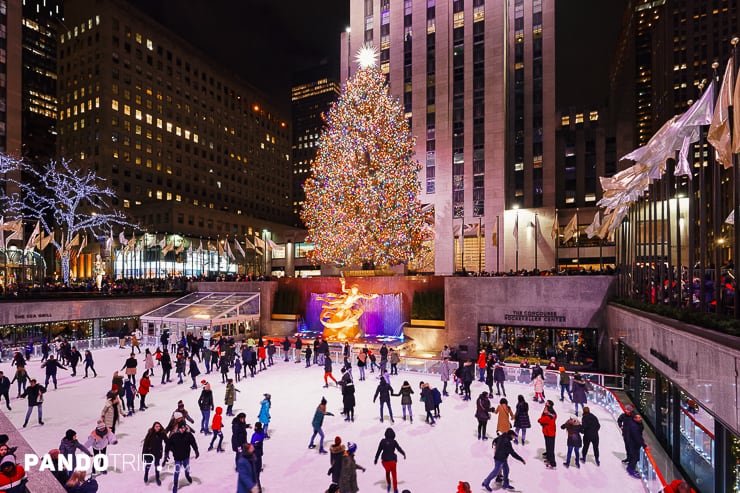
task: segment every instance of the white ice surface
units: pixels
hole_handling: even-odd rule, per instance
[[[275,360],[277,365],[239,383],[234,413],[246,412],[248,422],[255,423],[263,393],[268,392],[272,395],[270,438],[264,445],[263,489],[266,493],[291,492],[324,492],[329,485],[329,456],[307,448],[312,431],[311,420],[322,395],[328,399],[328,410],[336,415],[323,421],[327,448],[336,436],[358,444],[357,462],[368,469],[366,473],[358,472],[360,492],[385,492],[385,476],[382,466],[372,464],[376,448],[389,422],[379,423],[378,404],[372,404],[378,373],[367,373],[367,381],[360,381],[354,368],[357,404],[354,423],[346,423],[340,414],[342,407],[341,391],[334,387],[323,389],[323,369]],[[473,401],[463,402],[450,381],[450,394],[441,405],[441,418],[434,427],[425,424],[423,405],[419,400],[419,381],[430,381],[441,390],[439,376],[400,371],[391,381],[396,392],[407,379],[414,389],[414,423],[401,421],[400,397],[393,398],[396,438],[407,454],[408,460],[398,459],[399,490],[408,489],[413,493],[454,493],[459,481],[469,481],[474,491],[483,491],[481,483],[493,466],[491,441],[476,440],[477,422],[474,417],[475,399],[487,387],[477,381],[473,385]],[[544,442],[537,420],[544,405],[531,402],[532,391],[529,386],[507,383],[508,402],[515,403],[517,394],[523,394],[530,403],[530,416],[533,426],[528,432],[526,445],[514,448],[527,462],[526,466],[510,457],[512,485],[519,491],[556,493],[577,491],[643,493],[641,482],[628,476],[621,461],[624,456],[623,443],[614,419],[597,405],[589,406],[600,422],[601,467],[596,467],[590,450],[587,463],[579,469],[562,467],[567,450],[564,431],[558,427],[574,412],[572,404],[555,399],[558,429],[556,441],[557,470],[546,470],[543,462]],[[161,370],[155,366],[154,387],[147,398],[149,409],[126,418],[118,428],[119,444],[109,447],[109,453],[139,454],[147,430],[155,420],[167,424],[178,400],[182,399],[195,421],[195,434],[201,454],[199,459],[191,461],[192,486],[180,475],[179,492],[236,492],[236,476],[230,443],[232,418],[224,417],[224,453],[207,452],[210,438],[198,433],[200,416],[197,400],[201,390],[191,390],[189,378],[182,386],[172,382],[160,386]],[[58,390],[47,393],[43,407],[45,426],[37,425],[35,409],[28,427],[22,433],[39,454],[57,447],[68,428],[74,429],[83,443],[94,427],[104,403],[104,395],[110,388],[113,371],[121,368],[130,351],[115,348],[93,351],[99,377],[82,380],[83,366],[79,365],[77,378],[60,369]],[[162,487],[143,483],[143,473],[129,466],[123,471],[114,471],[98,478],[101,493],[172,491],[172,472],[164,472]],[[20,429],[27,407],[26,402],[12,399],[9,417]],[[224,387],[219,374],[201,375],[212,384],[216,404],[223,407]],[[29,374],[44,383],[39,359],[35,358],[28,365]],[[495,433],[495,414],[488,427],[489,436]],[[7,374],[13,375],[8,361],[0,364]],[[16,396],[14,383],[10,396]],[[556,397],[551,389],[548,398]]]

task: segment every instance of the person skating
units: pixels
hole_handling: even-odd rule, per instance
[[[112,391],[108,393],[105,404],[101,412],[101,419],[105,422],[106,426],[112,430],[115,433],[116,426],[121,422],[124,410],[123,410],[120,399],[117,393],[117,389],[112,389]]]
[[[313,350],[312,352],[312,346],[309,344],[307,344],[305,350],[305,357],[306,363],[305,367],[307,368],[311,366]]]
[[[172,364],[170,355],[168,350],[165,346],[161,356],[160,361],[162,372],[161,384],[165,384],[171,381],[171,376]]]
[[[563,464],[566,468],[570,467],[570,461],[573,452],[575,452],[575,464],[576,468],[580,468],[580,451],[582,444],[581,433],[582,429],[580,421],[575,418],[570,418],[560,428],[566,430],[567,436],[567,453],[566,460]]]
[[[198,367],[197,363],[192,356],[189,361],[189,374],[191,378],[192,382],[191,389],[197,389],[196,379],[201,373]]]
[[[315,449],[314,440],[317,434],[320,438],[319,447],[319,453],[323,454],[327,453],[323,446],[324,440],[324,434],[322,427],[325,416],[334,416],[334,414],[326,410],[327,401],[323,396],[320,403],[317,407],[312,420],[313,433],[310,440],[309,449]]]
[[[259,363],[259,370],[260,372],[267,369],[266,362],[267,355],[265,346],[260,342],[257,349],[257,355]]]
[[[493,377],[496,387],[496,396],[503,394],[505,398],[506,394],[504,385],[506,380],[506,375],[503,363],[497,362],[494,369],[493,373]]]
[[[241,378],[242,364],[240,357],[236,357],[234,361],[234,365],[235,379],[237,383],[240,382]]]
[[[356,443],[348,442],[347,449],[342,458],[342,465],[339,480],[339,491],[343,493],[357,493],[359,489],[357,482],[357,477],[356,470],[361,469],[363,473],[367,470],[362,466],[356,463],[355,458],[357,447]]]
[[[343,413],[347,422],[354,422],[354,409],[356,404],[355,393],[355,388],[353,380],[350,378],[343,378],[350,373],[346,371],[342,378],[340,381],[342,391],[343,407]]]
[[[583,444],[581,461],[585,464],[588,451],[590,445],[593,445],[593,452],[596,465],[600,467],[599,450],[599,434],[600,424],[598,418],[590,412],[590,409],[587,405],[583,410],[581,429],[583,436]]]
[[[250,444],[254,447],[254,463],[257,482],[261,491],[261,483],[260,478],[263,465],[262,461],[264,453],[264,440],[268,438],[262,426],[262,423],[258,421],[254,425],[254,432],[250,440]]]
[[[329,378],[334,381],[335,385],[338,386],[338,383],[332,373],[332,361],[330,356],[327,353],[324,358],[324,379],[325,383],[324,388],[328,388],[328,380]]]
[[[541,425],[545,442],[546,455],[545,459],[546,467],[549,469],[556,469],[554,447],[555,449],[556,423],[557,415],[554,409],[554,403],[550,400],[548,400],[540,418],[538,419],[538,423]]]
[[[118,371],[114,371],[111,383],[111,391],[117,395],[121,401],[121,406],[125,411],[125,404],[124,400],[125,398],[124,381],[123,376],[119,375]]]
[[[126,380],[124,384],[124,392],[126,400],[126,407],[128,410],[128,416],[134,415],[135,411],[135,398],[137,394],[136,388],[134,383],[130,380]]]
[[[225,404],[227,407],[226,416],[233,416],[233,406],[236,399],[236,393],[241,391],[235,387],[232,379],[228,379],[225,391]]]
[[[205,385],[198,400],[198,403],[202,416],[200,428],[200,433],[210,435],[210,432],[208,428],[209,424],[210,413],[214,408],[214,404],[213,393],[209,383],[205,383]]]
[[[59,447],[60,455],[67,457],[71,457],[72,462],[71,465],[71,470],[76,469],[76,453],[78,450],[91,458],[94,454],[84,445],[78,441],[76,431],[72,429],[68,429],[65,434],[65,436],[61,439]]]
[[[236,468],[238,474],[237,493],[259,493],[259,488],[255,464],[254,447],[251,443],[245,443],[239,447],[242,452],[237,453]]]
[[[444,357],[442,361],[440,368],[440,378],[443,383],[442,396],[448,396],[447,387],[451,374],[451,370],[448,357]]]
[[[579,372],[575,372],[572,379],[572,400],[575,406],[575,415],[578,416],[579,414],[578,409],[580,404],[582,409],[587,403],[587,381],[583,378]]]
[[[265,393],[263,395],[263,399],[260,403],[260,410],[258,416],[259,421],[262,425],[262,430],[265,436],[265,439],[269,439],[268,430],[269,425],[271,417],[270,415],[271,403],[271,394]]]
[[[284,361],[287,362],[289,361],[289,352],[291,345],[291,343],[288,337],[289,336],[286,336],[282,343],[282,347],[284,354]]]
[[[526,440],[526,435],[527,429],[531,428],[531,423],[529,413],[529,406],[523,395],[518,395],[514,420],[514,426],[517,436],[513,439],[516,445],[521,438],[521,444],[524,445]]]
[[[300,336],[301,335],[296,335],[295,348],[295,359],[294,363],[301,363],[301,353],[303,346],[303,342]]]
[[[360,350],[357,355],[357,365],[359,373],[359,380],[364,382],[365,378],[365,371],[367,359],[367,354],[364,350]]]
[[[222,432],[223,425],[222,416],[223,408],[219,406],[215,408],[215,413],[211,425],[211,427],[213,434],[208,450],[211,451],[214,447],[217,437],[219,440],[216,448],[217,452],[222,452],[226,451],[222,448],[223,436],[223,430]]]
[[[398,365],[400,362],[400,356],[399,352],[392,348],[391,347],[389,354],[389,360],[391,369],[390,370],[390,375],[398,375]]]
[[[46,377],[44,387],[48,389],[49,380],[51,379],[54,385],[54,389],[57,389],[57,369],[67,370],[67,368],[59,363],[52,354],[46,362],[42,363],[41,368],[44,368]]]
[[[339,484],[339,482],[342,466],[342,462],[346,449],[342,442],[341,437],[336,436],[333,443],[329,446],[330,463],[330,467],[326,475],[331,475],[331,480],[332,484]]]
[[[16,366],[16,371],[11,383],[17,382],[17,398],[21,398],[21,393],[26,390],[27,384],[29,377],[27,372],[24,366]]]
[[[487,424],[490,418],[491,409],[489,395],[487,391],[483,391],[476,401],[476,411],[475,416],[478,422],[477,435],[477,440],[487,440]]]
[[[463,364],[461,377],[463,386],[463,391],[464,395],[463,400],[471,400],[471,385],[474,380],[474,372],[473,361],[474,360],[470,359]]]
[[[381,462],[385,471],[386,475],[387,491],[390,491],[392,485],[394,493],[398,493],[397,480],[397,460],[396,450],[402,454],[406,460],[406,454],[395,439],[395,431],[391,428],[387,428],[384,434],[384,438],[380,440],[375,457],[374,462],[377,466],[378,458],[381,458]]]
[[[187,362],[182,352],[178,351],[176,355],[176,359],[175,366],[176,375],[178,378],[177,384],[183,384],[184,380],[183,379],[186,372],[186,366]]]
[[[97,373],[94,367],[94,362],[92,354],[90,350],[85,350],[84,357],[84,364],[85,374],[83,378],[88,378],[88,373],[90,370],[93,372],[93,376],[97,378]]]
[[[80,354],[77,350],[75,346],[72,346],[70,351],[69,358],[69,365],[72,371],[71,376],[76,376],[76,370],[77,366],[82,358]]]
[[[514,419],[514,415],[510,407],[506,398],[500,398],[499,404],[493,412],[497,415],[497,433],[504,433],[508,432],[511,428],[511,424],[510,420]]]
[[[426,417],[425,422],[431,425],[435,424],[434,414],[435,408],[434,396],[432,390],[429,384],[422,381],[420,384],[420,399],[424,404],[426,413]]]
[[[136,377],[138,362],[136,358],[135,353],[132,352],[125,362],[121,370],[121,371],[125,370],[125,374],[130,381],[136,386]]]
[[[149,376],[149,372],[147,369],[143,374],[140,380],[138,392],[140,397],[140,401],[139,410],[142,411],[146,410],[147,408],[145,401],[148,394],[150,390],[151,384]]]
[[[117,445],[117,439],[115,435],[105,424],[102,419],[99,419],[94,430],[90,434],[85,444],[85,447],[91,450],[94,456],[100,454],[106,455],[108,445]],[[108,471],[102,471],[102,474],[106,474]]]
[[[164,446],[167,440],[166,432],[160,422],[155,421],[152,426],[148,431],[144,439],[142,450],[142,456],[145,464],[144,479],[144,483],[148,484],[148,476],[150,468],[154,465],[155,477],[157,485],[161,487],[160,472],[160,462],[163,456]]]
[[[383,405],[386,404],[390,417],[391,423],[394,423],[393,413],[392,411],[390,397],[393,393],[393,389],[387,382],[382,376],[374,394],[373,403],[375,403],[379,396],[380,406],[380,422],[382,423],[384,420],[383,409]]]
[[[641,447],[648,449],[643,437],[643,425],[641,416],[637,413],[631,419],[627,419],[624,423],[624,437],[626,448],[628,452],[627,458],[628,460],[627,467],[627,471],[630,476],[637,478],[642,478],[637,468],[637,464],[639,460]]]
[[[560,367],[559,370],[560,399],[560,401],[564,401],[564,394],[567,392],[570,401],[573,402],[573,396],[570,388],[571,384],[571,380],[570,376],[566,371],[564,367]]]
[[[0,371],[0,401],[3,397],[5,398],[7,410],[11,411],[11,407],[9,401],[9,393],[11,385],[11,381],[5,376],[3,371]]]
[[[484,384],[485,371],[487,364],[487,355],[484,349],[480,349],[477,360],[478,374],[478,381]]]
[[[544,404],[544,380],[542,375],[538,375],[533,378],[532,383],[534,391],[534,402],[540,401],[539,402]]]
[[[511,444],[511,440],[515,437],[516,433],[512,430],[509,431],[497,437],[492,443],[495,448],[494,457],[494,468],[488,476],[483,480],[482,485],[489,492],[494,490],[490,486],[490,482],[497,477],[500,472],[503,472],[503,479],[502,488],[504,489],[511,490],[515,489],[510,485],[509,476],[509,468],[507,460],[510,455],[524,464],[526,464],[525,460],[515,452]]]
[[[232,435],[231,439],[232,449],[235,453],[235,465],[238,470],[238,463],[240,454],[242,454],[244,445],[248,442],[247,429],[252,426],[246,423],[246,413],[240,412],[232,421]]]
[[[276,353],[276,347],[271,339],[267,341],[267,346],[266,350],[268,358],[268,366],[273,366],[274,364],[274,356]]]
[[[397,395],[401,396],[401,401],[403,417],[404,422],[406,420],[407,412],[410,422],[413,423],[412,396],[414,392],[411,386],[408,381],[404,381]]]
[[[180,469],[184,469],[185,478],[189,483],[193,482],[190,472],[190,452],[192,448],[195,455],[195,459],[198,459],[199,453],[197,443],[187,424],[181,423],[178,427],[178,431],[169,438],[166,445],[164,463],[168,461],[170,453],[172,454],[175,466],[173,481],[173,493],[177,493]]]
[[[35,406],[37,409],[39,425],[43,425],[42,415],[43,395],[46,391],[45,387],[38,384],[36,379],[31,379],[28,389],[27,387],[20,396],[20,398],[28,398],[28,407],[24,421],[23,428],[27,427],[28,422],[33,409]]]
[[[154,357],[149,348],[145,348],[145,354],[144,359],[145,357],[144,367],[145,371],[147,371],[150,376],[154,375],[153,371],[154,367]]]

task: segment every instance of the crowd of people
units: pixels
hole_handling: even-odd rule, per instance
[[[276,364],[278,347],[284,351],[283,360],[305,365],[300,368],[320,367],[323,373],[323,387],[336,386],[341,392],[343,418],[347,422],[355,422],[355,368],[360,381],[377,372],[372,400],[379,403],[379,421],[395,424],[393,404],[399,396],[402,419],[413,425],[413,403],[418,397],[426,414],[424,426],[435,427],[443,400],[454,390],[456,401],[469,402],[477,423],[477,440],[493,440],[493,469],[481,484],[489,492],[494,481],[512,490],[508,457],[525,462],[519,451],[533,440],[527,433],[535,421],[541,426],[544,448],[543,460],[547,469],[556,469],[555,448],[558,429],[564,430],[567,453],[563,466],[581,468],[592,451],[594,464],[599,467],[599,419],[588,409],[589,382],[577,372],[570,374],[553,358],[545,368],[520,364],[530,369],[534,403],[544,404],[540,417],[530,417],[530,402],[522,395],[507,397],[505,365],[495,352],[482,351],[477,360],[452,361],[449,348],[443,349],[438,377],[430,375],[415,388],[405,379],[395,392],[391,379],[401,362],[399,353],[383,344],[376,352],[365,346],[354,351],[347,343],[335,355],[341,362],[340,379],[333,378],[334,363],[328,342],[319,338],[309,344],[298,337],[277,342],[249,339],[239,342],[225,336],[209,343],[188,333],[175,341],[164,331],[157,347],[140,349],[141,336],[135,332],[119,346],[128,350],[119,370],[113,373],[95,428],[81,440],[74,429],[67,429],[57,449],[48,452],[51,457],[76,452],[91,456],[105,454],[119,443],[115,433],[127,416],[148,410],[146,398],[153,391],[155,372],[158,385],[185,385],[198,392],[199,434],[206,439],[208,453],[225,453],[224,438],[231,417],[231,437],[226,439],[233,453],[238,492],[261,492],[261,476],[271,420],[271,394],[262,394],[255,422],[248,422],[245,412],[234,414],[233,407],[240,390],[234,384],[235,379],[255,378]],[[142,480],[161,485],[160,469],[170,461],[174,464],[173,493],[177,492],[182,479],[192,484],[191,461],[202,453],[195,429],[196,419],[180,399],[163,420],[153,420],[143,439],[142,453],[147,462]],[[28,407],[23,427],[27,426],[35,408],[39,425],[43,425],[42,409],[46,392],[56,388],[56,373],[64,370],[77,377],[77,365],[84,361],[84,378],[97,378],[93,355],[87,350],[82,356],[72,344],[61,340],[56,347],[43,350],[44,385],[26,375],[24,354],[18,351],[12,361],[17,373],[12,381],[0,372],[0,398],[10,410],[9,389],[18,380],[18,398],[27,400]],[[322,395],[312,417],[308,447],[328,456],[331,484],[326,492],[357,493],[357,473],[367,471],[355,461],[358,442],[345,442],[338,436],[325,448],[324,419],[333,417],[326,397]],[[637,462],[644,443],[642,420],[630,404],[618,421],[624,439],[626,472],[638,478]],[[382,461],[387,491],[398,493],[398,455],[407,456],[392,427],[386,428],[377,446],[374,462]],[[0,490],[12,493],[20,492],[27,476],[0,435]],[[54,473],[69,492],[97,492],[97,480],[73,468]],[[574,416],[559,423],[556,408],[557,392],[546,401],[543,377],[546,370],[558,372],[560,407],[572,402]],[[486,388],[473,401],[471,388],[476,379]],[[495,416],[495,434],[489,432],[487,423]],[[469,491],[469,483],[461,482],[459,491]],[[685,488],[677,483],[673,491],[684,493]],[[432,380],[438,379],[442,387],[439,391]],[[216,406],[222,398],[225,406]]]

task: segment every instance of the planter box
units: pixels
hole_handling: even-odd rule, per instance
[[[422,327],[426,327],[445,328],[445,320],[434,320],[414,319],[410,319],[410,326]]]
[[[390,276],[394,276],[397,274],[393,270],[387,269],[376,269],[372,270],[346,270],[342,271],[343,277],[371,277]]]
[[[271,317],[272,320],[296,321],[301,316],[297,314],[272,314]]]

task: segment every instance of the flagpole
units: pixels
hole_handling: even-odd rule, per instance
[[[501,239],[500,237],[499,224],[499,215],[497,215],[496,218],[496,240],[497,238],[496,246],[497,268],[496,270],[497,274],[500,272],[500,247],[499,247]]]
[[[518,230],[518,222],[519,214],[517,210],[516,215],[517,239],[516,237],[515,241],[516,245],[515,260],[515,270],[518,274],[519,268],[518,270],[519,262],[519,251]]]
[[[735,276],[734,315],[735,319],[740,318],[740,297],[737,292],[738,284],[740,280],[737,275],[740,258],[740,226],[738,223],[738,216],[740,213],[740,192],[737,190],[740,185],[740,166],[737,153],[732,153],[734,188],[733,199],[733,203],[735,218],[735,223],[733,227],[734,234],[733,255],[733,261]],[[737,36],[731,39],[733,50],[733,74],[737,74],[740,63],[738,56],[738,43],[740,40]],[[732,121],[734,111],[729,113],[730,133],[732,135],[734,126],[740,123]],[[738,80],[735,80],[736,85]]]
[[[538,270],[538,215],[536,212],[534,216],[535,216],[534,229],[535,227],[534,236],[534,251],[535,267],[534,265],[535,270]]]
[[[479,217],[478,239],[478,253],[479,251],[478,260],[479,260],[478,265],[478,271],[480,275],[482,268],[482,253],[481,249],[482,227],[482,219],[483,218]]]
[[[556,231],[556,238],[554,239],[555,243],[555,266],[556,274],[560,273],[559,272],[559,250],[560,236],[559,231],[558,214],[558,210],[559,209],[555,208],[554,227]]]
[[[579,272],[581,267],[580,258],[580,235],[578,217],[578,213],[579,209],[577,207],[575,215],[576,220],[575,228],[576,226],[576,234],[577,256],[577,260],[578,270]]]
[[[464,215],[462,219],[461,217],[461,238],[460,242],[461,260],[461,271],[465,271],[464,256],[464,247],[465,249],[464,240],[464,234],[465,220]]]

